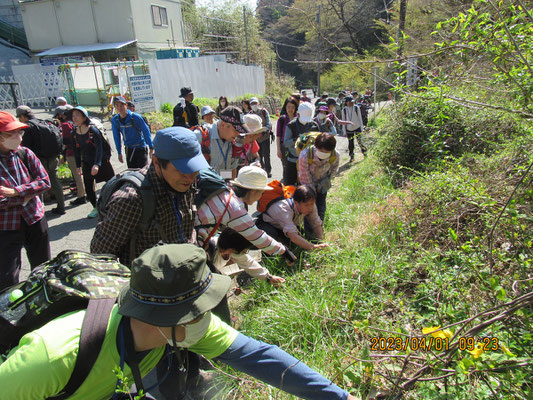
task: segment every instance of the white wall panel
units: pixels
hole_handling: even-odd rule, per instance
[[[149,60],[150,73],[152,77],[152,82],[156,107],[159,108],[161,104],[168,102],[175,105],[179,100],[180,87],[189,86],[193,89],[196,97],[218,97],[223,95],[229,98],[240,96],[250,93],[261,95],[265,93],[265,86],[264,71],[262,67],[240,65],[215,62],[212,56],[179,60],[175,59],[161,60]]]

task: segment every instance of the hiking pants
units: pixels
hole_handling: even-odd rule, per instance
[[[1,256],[0,267],[0,290],[13,285],[19,282],[19,275],[21,267],[21,251],[23,246],[26,250],[27,256],[32,269],[44,262],[48,261],[51,257],[48,233],[48,226],[45,216],[30,226],[21,217],[21,225],[19,230],[13,231],[0,231],[0,252]]]
[[[365,154],[367,149],[366,148],[362,143],[361,134],[361,128],[359,128],[355,131],[347,131],[348,145],[349,153],[350,157],[354,155],[354,135],[357,140],[358,145],[362,153]]]
[[[294,185],[294,186],[298,185],[297,166],[296,162],[292,162],[285,159],[285,162],[283,166],[283,183],[286,185]]]
[[[75,181],[77,192],[77,198],[80,198],[85,197],[85,189],[82,178],[79,174],[78,176],[76,164],[74,156],[67,156],[66,158],[70,171],[71,169],[72,177]]]
[[[148,152],[148,147],[135,147],[137,148],[130,147],[126,147],[126,161],[128,168],[142,168],[147,165],[149,161]]]
[[[285,235],[283,231],[274,226],[269,223],[264,221],[261,214],[256,221],[256,227],[264,231],[268,235],[277,241],[283,243],[287,248],[291,242],[289,238]]]
[[[263,168],[270,176],[272,167],[271,168],[270,147],[270,137],[266,137],[268,138],[259,143],[259,156],[262,168]]]
[[[54,194],[59,208],[64,210],[64,197],[63,192],[62,185],[57,175],[58,161],[58,157],[51,157],[49,158],[39,158],[42,164],[49,176],[51,187],[51,189]]]
[[[86,163],[82,162],[82,172],[83,182],[85,187],[86,193],[87,198],[94,208],[96,205],[96,196],[95,189],[96,185],[95,176],[91,176],[91,171],[93,164]]]

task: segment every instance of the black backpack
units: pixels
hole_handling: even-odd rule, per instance
[[[129,281],[130,271],[118,262],[115,257],[107,255],[93,255],[85,252],[68,250],[60,253],[53,259],[40,265],[31,272],[27,280],[0,291],[0,354],[7,354],[10,349],[18,345],[20,338],[27,333],[39,328],[56,318],[72,311],[87,309],[81,331],[80,346],[74,369],[69,381],[60,394],[53,399],[64,399],[70,397],[82,384],[91,370],[98,356],[104,339],[111,310],[122,287]]]
[[[210,168],[206,168],[199,171],[195,183],[197,191],[195,195],[194,202],[197,208],[198,208],[206,201],[213,196],[225,191],[229,191],[230,188],[227,185],[225,181],[214,169]]]
[[[104,219],[108,210],[107,205],[112,195],[126,183],[132,184],[140,195],[143,206],[143,210],[137,230],[137,232],[141,232],[147,229],[150,225],[155,214],[156,201],[149,178],[145,175],[139,172],[139,169],[129,169],[116,175],[108,181],[102,188],[98,197],[96,207],[98,211],[99,221]],[[136,240],[136,234],[130,240],[130,260],[133,260],[134,256]]]
[[[27,122],[29,126],[37,132],[39,143],[39,150],[37,155],[40,157],[47,158],[56,157],[60,155],[63,149],[63,141],[61,129],[53,121],[37,119],[32,119]]]

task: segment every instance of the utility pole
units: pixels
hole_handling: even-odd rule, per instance
[[[374,78],[374,99],[373,110],[374,120],[376,117],[376,112],[377,104],[376,100],[377,82],[377,78],[378,68],[374,66],[373,68]]]
[[[321,95],[320,79],[321,71],[321,54],[320,27],[321,10],[321,6],[319,3],[318,8],[318,12],[316,17],[317,29],[317,96]]]
[[[281,80],[280,75],[280,66],[281,58],[279,57],[277,44],[275,44],[276,60],[278,80]]]
[[[249,55],[248,38],[247,19],[246,11],[246,7],[244,5],[243,7],[243,15],[245,34],[246,54],[246,65],[249,65]]]
[[[398,40],[399,44],[397,54],[397,63],[398,73],[397,84],[401,84],[401,79],[402,65],[401,58],[403,57],[404,45],[404,33],[406,16],[407,6],[407,0],[400,0],[399,20],[398,31]]]
[[[398,40],[400,44],[399,46],[397,55],[400,57],[403,55],[404,39],[403,39],[405,27],[406,14],[407,8],[407,0],[401,0],[400,3],[399,17],[398,34]]]

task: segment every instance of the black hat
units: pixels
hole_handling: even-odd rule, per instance
[[[189,87],[184,87],[180,89],[180,96],[178,97],[184,98],[190,94],[193,93],[192,89]]]

